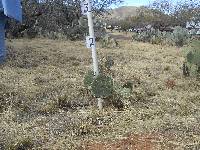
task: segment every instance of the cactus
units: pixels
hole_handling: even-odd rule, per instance
[[[91,87],[92,93],[93,93],[95,97],[102,98],[104,98],[112,95],[113,91],[113,79],[110,77],[100,74],[100,75],[95,78],[93,82]]]
[[[94,75],[93,71],[89,71],[84,78],[84,85],[89,89],[90,89],[92,84],[94,80]]]

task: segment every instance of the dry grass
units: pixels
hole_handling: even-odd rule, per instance
[[[113,68],[114,76],[114,80],[120,84],[131,80],[134,84],[134,88],[130,97],[121,100],[126,103],[125,111],[118,111],[113,108],[108,107],[102,112],[97,111],[95,107],[96,101],[83,86],[83,78],[85,74],[91,67],[91,61],[90,50],[86,49],[82,41],[75,42],[67,41],[56,41],[44,39],[35,39],[33,40],[21,39],[17,40],[8,41],[9,52],[7,62],[0,67],[0,77],[1,75],[0,87],[0,149],[18,149],[24,146],[27,149],[50,149],[55,150],[76,149],[85,143],[93,141],[104,143],[106,140],[117,141],[126,135],[151,134],[162,135],[156,140],[158,149],[171,149],[170,144],[175,145],[174,149],[200,149],[200,82],[194,78],[183,78],[181,67],[184,60],[177,48],[160,46],[123,40],[119,41],[120,48],[112,49],[98,49],[99,59],[111,54],[116,64]]]

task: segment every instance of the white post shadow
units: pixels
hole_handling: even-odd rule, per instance
[[[92,51],[93,66],[94,76],[97,77],[99,75],[98,62],[96,49],[96,45],[94,31],[94,27],[92,15],[92,11],[91,0],[82,0],[81,8],[82,12],[83,15],[87,15],[88,21],[89,31],[89,35],[90,36],[86,37],[87,48],[90,48]],[[97,106],[101,111],[103,107],[103,99],[99,98],[97,98],[98,102]]]

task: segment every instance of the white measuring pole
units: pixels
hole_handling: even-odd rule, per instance
[[[94,75],[96,78],[99,74],[98,62],[96,49],[96,45],[94,31],[94,27],[92,15],[92,11],[91,0],[82,0],[82,14],[87,15],[88,20],[89,32],[89,36],[87,37],[86,38],[87,47],[90,48],[91,48],[92,52],[93,66]],[[102,110],[103,106],[103,104],[102,106],[103,100],[100,98],[96,99],[98,100],[98,104],[97,105],[100,110]]]
[[[93,38],[93,44],[95,44],[91,46],[92,52],[93,65],[94,71],[94,75],[97,76],[99,75],[98,62],[96,48],[94,30],[94,28],[92,16],[92,9],[90,0],[86,0],[86,1],[88,4],[88,10],[89,10],[87,14],[88,22],[89,30],[89,34],[90,38]]]

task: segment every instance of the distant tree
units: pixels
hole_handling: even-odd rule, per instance
[[[127,32],[127,30],[133,27],[132,25],[131,18],[129,17],[123,20],[120,20],[119,22],[119,26],[120,26],[122,31]]]
[[[180,1],[176,4],[171,3],[171,1],[169,0],[156,0],[150,5],[150,9],[151,8],[155,10],[158,10],[162,12],[170,17],[170,20],[168,20],[170,24],[170,25],[175,26],[180,26],[185,27],[187,22],[193,21],[196,24],[200,22],[200,1],[198,0]]]
[[[139,27],[143,27],[148,25],[152,25],[155,29],[159,29],[164,28],[167,26],[169,26],[170,18],[170,16],[166,14],[162,11],[155,9],[153,9],[149,7],[140,7],[137,11],[137,16],[133,17],[132,16],[132,21],[134,24],[133,26]]]
[[[185,27],[187,22],[191,22],[191,21],[195,23],[193,24],[198,24],[200,21],[200,1],[196,0],[189,0],[191,1],[186,1],[182,3],[178,3],[180,4],[176,5],[174,15],[175,19],[179,22],[181,26]]]

